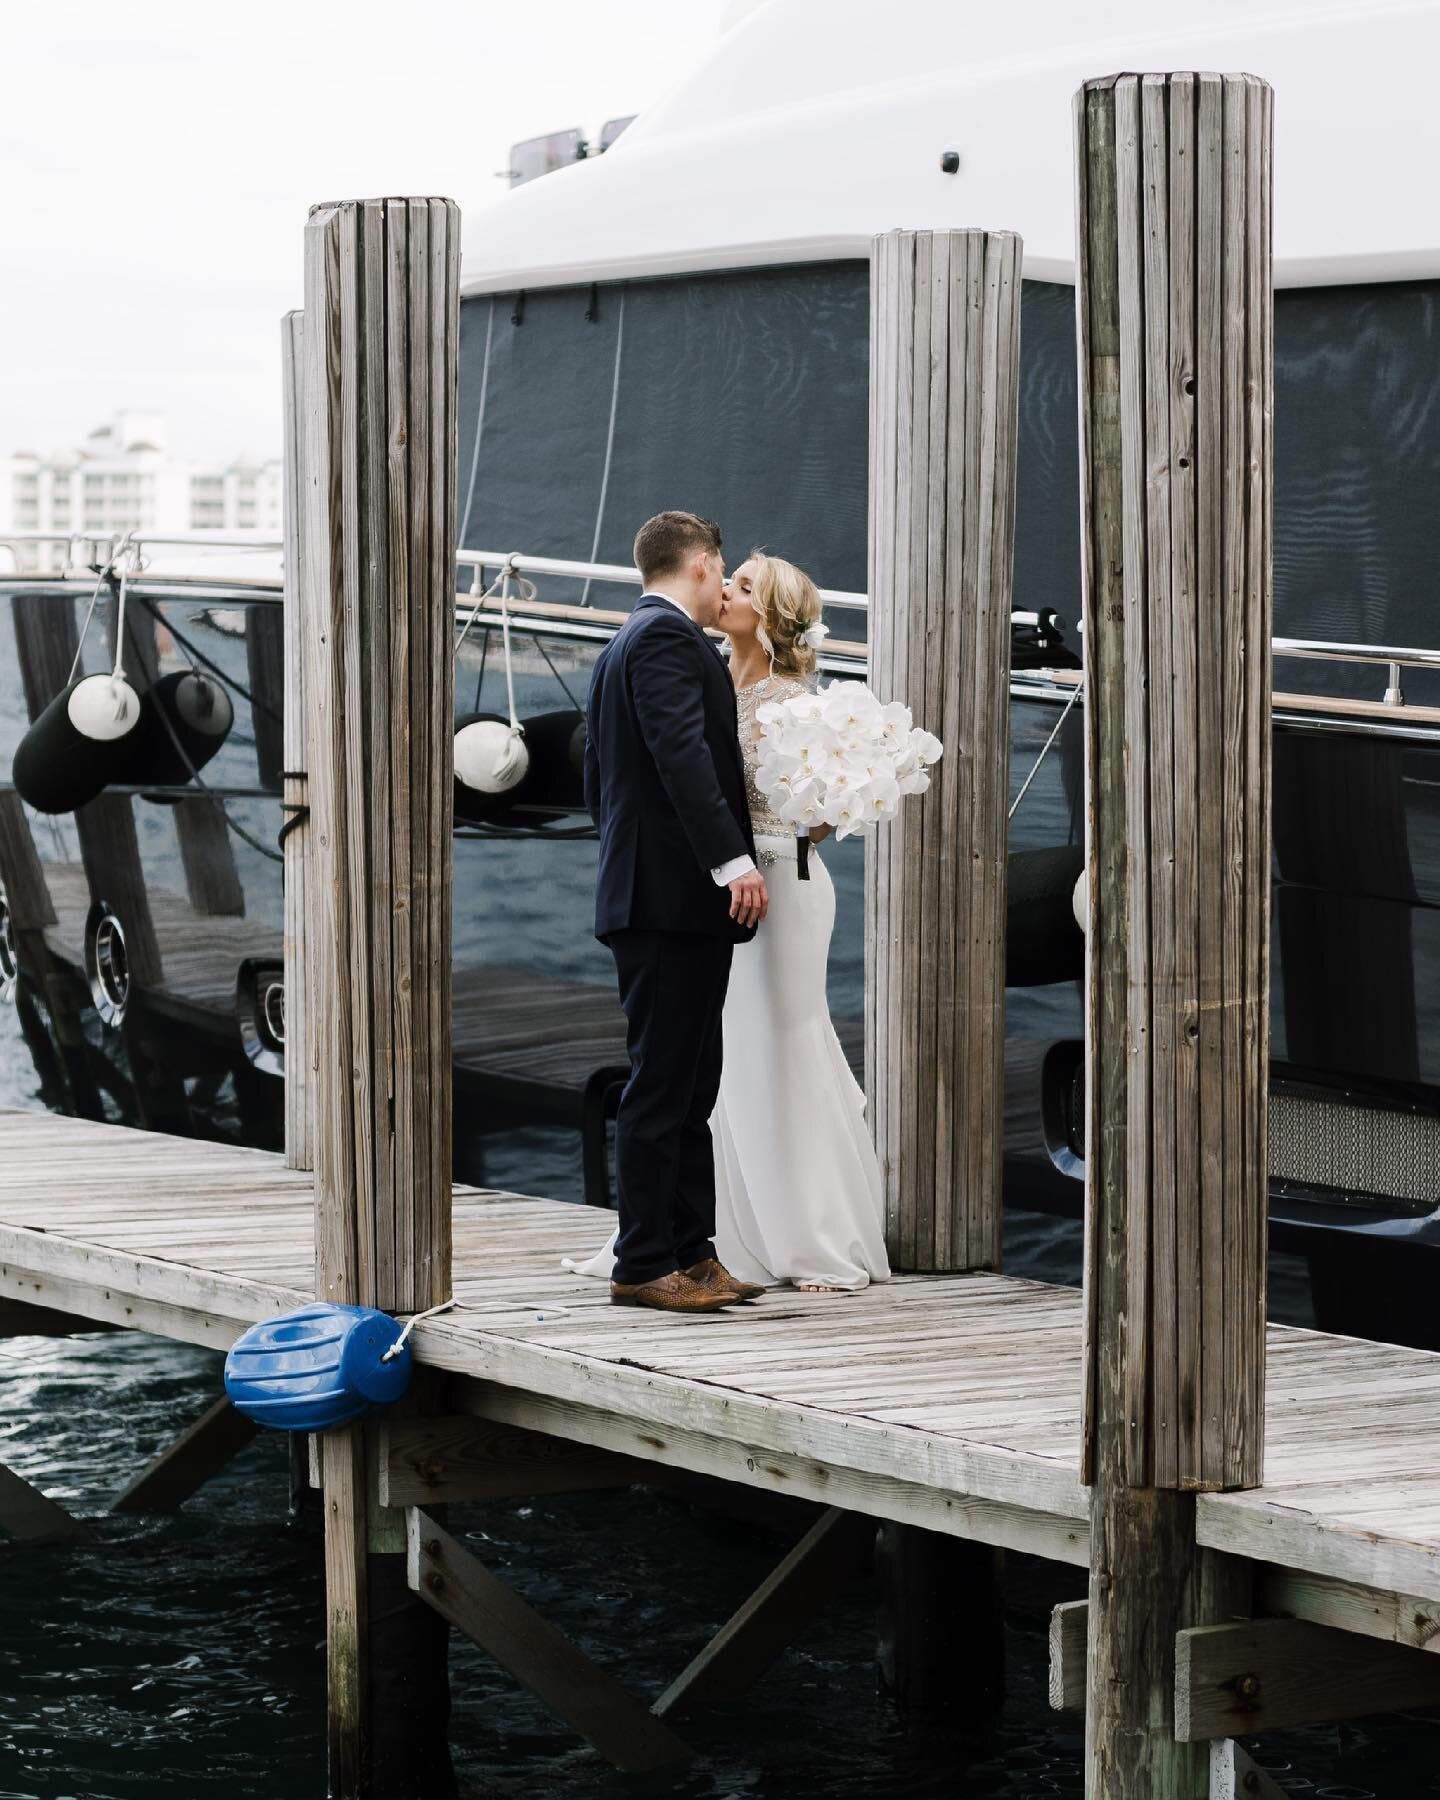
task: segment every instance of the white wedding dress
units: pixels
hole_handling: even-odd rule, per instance
[[[752,941],[736,948],[723,1016],[724,1062],[718,1102],[710,1121],[715,1156],[717,1257],[735,1276],[751,1282],[807,1284],[853,1291],[890,1275],[884,1243],[881,1176],[864,1118],[864,1093],[851,1073],[829,1015],[825,976],[835,910],[834,885],[813,845],[809,857],[810,880],[798,879],[795,839],[755,787],[758,706],[804,690],[802,681],[772,675],[737,695],[752,826],[769,893],[769,913]],[[608,1278],[613,1267],[614,1234],[592,1258],[563,1265],[576,1273]]]

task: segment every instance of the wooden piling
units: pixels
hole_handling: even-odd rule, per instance
[[[306,954],[313,1004],[317,1296],[407,1313],[445,1300],[450,1292],[452,741],[459,215],[452,201],[391,199],[317,206],[305,230],[303,576],[305,748],[310,814],[305,885]],[[322,1434],[328,1609],[330,1775],[335,1800],[375,1793],[376,1733],[407,1728],[405,1719],[372,1714],[371,1630],[367,1595],[378,1559],[403,1553],[375,1493],[374,1426]],[[416,1763],[429,1793],[443,1784]]]
[[[1076,96],[1088,876],[1091,899],[1087,985],[1087,1323],[1084,1474],[1093,1487],[1087,1719],[1087,1793],[1108,1800],[1206,1793],[1205,1749],[1173,1743],[1175,1632],[1247,1610],[1237,1566],[1195,1547],[1194,1492],[1257,1485],[1262,1464],[1267,1166],[1271,408],[1270,89],[1249,75],[1118,76],[1086,84]]]
[[[883,700],[902,700],[945,744],[929,793],[903,810],[868,847],[866,883],[866,1064],[873,1132],[884,1175],[887,1243],[895,1268],[944,1271],[1000,1267],[1009,659],[1020,312],[1020,239],[1010,232],[892,232],[874,240],[871,283],[870,580],[871,683]]]
[[[285,1149],[287,1167],[313,1169],[314,1002],[307,949],[307,869],[311,836],[308,814],[309,718],[306,703],[307,608],[304,597],[306,484],[309,472],[305,454],[306,397],[303,352],[304,313],[293,310],[282,319],[282,363],[284,446],[283,531],[283,810],[285,821],[283,884],[283,939],[285,1011]]]
[[[945,744],[928,793],[905,808],[866,849],[866,1065],[872,1128],[883,1173],[887,1247],[894,1268],[923,1271],[998,1269],[1001,1263],[1008,694],[1020,307],[1020,240],[1012,233],[973,231],[885,233],[872,249],[870,395],[870,633],[872,686],[884,701],[902,700]],[[904,1716],[983,1727],[1003,1681],[998,1552],[895,1523],[880,1534],[879,1656],[882,1685]],[[949,1622],[940,1623],[933,1595],[964,1593],[973,1656],[990,1669],[989,1685],[956,1682]]]

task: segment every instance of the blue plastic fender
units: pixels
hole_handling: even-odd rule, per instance
[[[402,1397],[409,1385],[413,1358],[407,1341],[390,1361],[383,1360],[402,1334],[400,1326],[388,1314],[373,1308],[317,1302],[249,1327],[227,1353],[224,1374],[225,1391],[238,1411],[263,1426],[292,1431],[322,1431],[358,1418],[376,1405],[383,1405]]]

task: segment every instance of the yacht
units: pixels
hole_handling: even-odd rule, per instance
[[[1122,69],[1247,69],[1276,89],[1272,1243],[1308,1258],[1319,1319],[1333,1328],[1433,1343],[1430,1293],[1440,1257],[1440,644],[1435,523],[1440,492],[1440,214],[1428,198],[1439,145],[1430,78],[1440,46],[1440,5],[1202,2],[1181,12],[1138,0],[984,8],[934,0],[767,0],[732,6],[709,54],[668,93],[588,144],[581,128],[516,151],[510,190],[467,216],[462,284],[457,593],[457,721],[517,709],[557,746],[544,779],[502,806],[462,793],[455,832],[457,1173],[475,1181],[608,1201],[606,1127],[625,1065],[608,959],[588,934],[593,841],[567,766],[594,656],[636,596],[629,546],[637,523],[664,506],[717,517],[733,561],[758,545],[806,566],[828,595],[830,677],[866,672],[867,368],[871,239],[892,227],[1014,229],[1025,243],[1011,702],[1012,855],[1049,871],[1079,868],[1081,737],[1072,94],[1084,79]],[[222,685],[235,717],[227,738],[193,780],[119,780],[75,815],[23,815],[48,884],[53,922],[16,921],[13,868],[0,869],[0,987],[15,1003],[11,1034],[48,1105],[277,1144],[284,1007],[280,974],[281,580],[272,545],[136,543],[125,630],[144,680],[189,670]],[[1007,1008],[1006,1181],[1010,1209],[1078,1216],[1085,1154],[1079,930],[1014,882]],[[120,595],[107,576],[83,641],[80,621],[116,546],[75,543],[60,573],[0,576],[0,771],[71,665],[109,667]],[[827,848],[839,895],[831,1003],[851,1058],[862,1057],[862,849]]]

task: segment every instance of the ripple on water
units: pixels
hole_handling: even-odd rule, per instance
[[[0,1546],[6,1621],[0,1644],[0,1800],[316,1800],[323,1791],[323,1582],[318,1516],[286,1524],[288,1461],[284,1438],[265,1433],[174,1517],[99,1516],[126,1478],[220,1392],[219,1355],[141,1335],[13,1341],[0,1373],[5,1389],[3,1458],[95,1520],[91,1540],[73,1547]],[[1049,1713],[1044,1685],[1048,1606],[1081,1590],[1078,1575],[1013,1558],[1009,1582],[1009,1694],[988,1752],[962,1768],[951,1744],[901,1731],[874,1691],[872,1598],[862,1586],[841,1594],[746,1702],[705,1712],[684,1725],[698,1762],[658,1790],[677,1800],[862,1800],[1044,1800],[1082,1794],[1083,1739],[1077,1721]],[[697,1515],[672,1499],[640,1490],[451,1509],[451,1526],[481,1557],[636,1692],[657,1693],[778,1558],[782,1545],[754,1529]],[[505,1800],[630,1800],[637,1784],[606,1769],[466,1641],[452,1649],[453,1747],[467,1787]],[[1323,1800],[1406,1800],[1440,1792],[1440,1730],[1432,1717],[1416,1715],[1266,1739],[1261,1757],[1283,1790]]]

